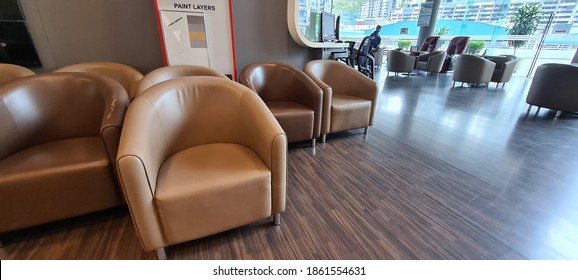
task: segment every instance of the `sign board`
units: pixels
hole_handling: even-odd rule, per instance
[[[188,0],[171,1],[163,0],[155,0],[157,11],[157,18],[160,31],[165,62],[166,65],[198,65],[212,68],[225,74],[229,74],[236,79],[236,66],[230,0],[214,0],[210,1]]]
[[[420,12],[418,17],[417,24],[419,26],[429,26],[433,10],[433,1],[422,2],[421,5]]]
[[[559,23],[553,25],[551,34],[556,34],[567,35],[569,34],[572,27],[572,24],[564,23]]]

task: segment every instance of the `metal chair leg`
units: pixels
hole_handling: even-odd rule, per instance
[[[282,214],[278,213],[274,215],[274,225],[276,226],[280,226],[281,224],[281,215]]]
[[[562,112],[563,111],[557,110],[555,117],[555,118],[559,118]]]
[[[455,83],[456,83],[454,80],[452,87],[453,89],[455,87]]]
[[[158,259],[161,260],[167,260],[167,257],[166,252],[164,247],[162,248],[160,248],[156,250]]]
[[[315,147],[316,145],[316,138],[313,138],[312,141],[312,147]]]
[[[366,126],[364,130],[364,134],[368,134],[368,128],[370,127]]]
[[[324,143],[326,142],[326,134],[323,134],[321,137],[321,142]]]

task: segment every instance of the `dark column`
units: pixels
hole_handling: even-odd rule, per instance
[[[417,41],[417,46],[419,47],[425,39],[427,37],[433,34],[433,33],[435,29],[435,25],[441,0],[431,0],[432,3],[433,1],[432,14],[429,22],[429,26],[421,26],[420,29]]]

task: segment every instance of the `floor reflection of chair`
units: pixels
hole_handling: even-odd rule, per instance
[[[88,62],[86,63],[80,63],[66,66],[56,70],[53,72],[83,72],[103,75],[113,79],[120,83],[126,90],[131,101],[136,97],[136,89],[140,81],[143,77],[142,73],[136,69],[128,65],[112,62]]]

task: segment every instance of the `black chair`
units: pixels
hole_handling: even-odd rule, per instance
[[[344,62],[348,65],[352,67],[355,67],[356,63],[355,62],[357,57],[357,53],[354,47],[355,46],[355,42],[353,41],[349,41],[348,43],[347,54],[349,54],[345,57],[340,56],[336,58],[336,60]],[[331,54],[334,55],[334,53]]]
[[[374,37],[372,36],[366,36],[362,41],[357,52],[356,60],[358,71],[362,73],[372,79],[373,79],[374,69],[375,63],[373,55],[371,53],[372,46],[371,43]]]

